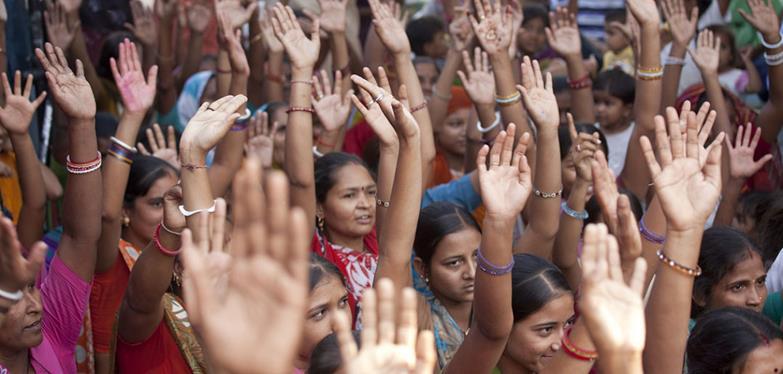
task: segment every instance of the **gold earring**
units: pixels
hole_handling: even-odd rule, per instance
[[[316,216],[316,223],[319,231],[323,233],[325,232],[325,222],[324,218],[320,216]]]
[[[123,216],[122,223],[123,227],[128,227],[130,222],[130,218],[127,216]]]

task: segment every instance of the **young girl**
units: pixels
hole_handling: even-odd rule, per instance
[[[596,81],[593,90],[595,101],[595,114],[601,131],[605,136],[609,152],[607,161],[615,176],[619,176],[624,167],[629,143],[634,130],[634,122],[633,117],[634,113],[633,106],[635,98],[635,79],[618,68],[600,73]]]
[[[718,70],[720,85],[736,96],[743,97],[749,94],[758,93],[762,88],[762,82],[758,71],[747,53],[740,51],[735,42],[734,35],[729,27],[720,25],[715,25],[707,28],[713,32],[721,41],[720,53]]]
[[[451,91],[451,96],[447,110],[447,115],[443,123],[438,126],[435,135],[437,152],[433,168],[433,179],[428,187],[433,187],[460,177],[464,174],[466,143],[466,131],[473,104],[462,87],[452,86]]]

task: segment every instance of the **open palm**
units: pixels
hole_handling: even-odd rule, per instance
[[[36,56],[43,66],[52,95],[65,114],[74,119],[93,119],[96,112],[96,103],[91,87],[84,75],[84,69],[81,61],[76,60],[76,74],[70,69],[62,49],[53,47],[49,42],[45,44],[46,54],[40,49],[36,49]]]
[[[550,13],[550,29],[546,29],[546,34],[549,45],[556,52],[562,56],[569,56],[581,54],[581,43],[579,31],[577,27],[575,16],[569,13],[567,9],[559,6],[555,13]]]
[[[291,61],[294,68],[312,68],[317,61],[320,49],[319,24],[318,20],[313,21],[313,32],[310,39],[306,37],[293,11],[290,7],[277,3],[273,8],[273,15],[272,22],[274,33],[283,45]]]
[[[689,50],[694,61],[698,68],[704,73],[717,73],[720,59],[720,50],[721,42],[720,37],[715,36],[710,30],[704,30],[698,35],[697,42],[697,46],[695,51]]]
[[[411,47],[402,22],[396,17],[389,5],[383,3],[378,0],[369,0],[369,2],[373,16],[373,21],[374,29],[384,45],[392,54],[409,53]]]
[[[777,13],[770,2],[765,0],[748,0],[748,6],[750,7],[751,13],[749,14],[742,9],[738,9],[741,16],[764,36],[779,35],[779,27],[780,21]]]
[[[499,134],[491,150],[485,145],[479,152],[477,158],[477,165],[482,201],[486,208],[487,213],[501,217],[514,217],[522,211],[532,190],[531,170],[524,155],[529,141],[529,134],[525,133],[520,139],[518,144],[514,148],[516,125],[510,124],[507,131]],[[487,158],[489,154],[489,167],[487,167]]]
[[[345,31],[346,23],[346,12],[347,0],[321,0],[318,2],[321,9],[321,13],[319,17],[321,27],[326,31],[332,33]]]
[[[517,85],[517,89],[521,92],[526,110],[536,125],[554,127],[559,126],[559,111],[556,98],[553,91],[552,78],[550,73],[546,73],[546,80],[544,79],[537,59],[532,61],[525,55],[522,66],[523,85]]]
[[[210,104],[206,103],[202,104],[197,113],[188,123],[181,137],[181,148],[187,149],[193,147],[200,151],[205,152],[211,149],[224,137],[239,115],[236,111],[248,100],[244,95],[232,96],[228,95]]]
[[[499,53],[507,53],[512,37],[513,24],[510,14],[503,12],[503,8],[499,2],[492,4],[486,0],[474,0],[478,19],[470,16],[470,20],[474,33],[483,49],[490,55],[495,55]]]
[[[143,73],[140,60],[135,45],[126,38],[120,45],[119,56],[119,63],[111,57],[110,63],[113,75],[123,101],[126,110],[133,112],[139,112],[144,113],[151,107],[154,101],[157,87],[157,67],[153,66],[150,70],[146,81]]]
[[[758,129],[752,137],[753,127],[749,122],[744,128],[740,126],[737,131],[735,144],[733,146],[727,137],[725,141],[729,154],[730,177],[737,179],[744,179],[750,177],[763,167],[766,163],[772,159],[772,154],[765,155],[760,159],[754,162],[754,156],[761,134],[761,129]]]
[[[249,21],[258,4],[256,1],[252,1],[247,4],[247,6],[244,6],[242,1],[238,0],[217,0],[215,3],[216,14],[224,13],[229,20],[232,30],[233,30],[242,26]]]
[[[690,12],[690,18],[682,0],[664,0],[662,3],[662,9],[667,20],[670,26],[671,33],[675,43],[685,47],[689,44],[695,33],[698,21],[698,8],[694,7]]]
[[[495,85],[494,77],[491,71],[487,53],[482,51],[478,46],[474,51],[474,61],[471,61],[470,54],[466,51],[462,52],[464,64],[468,74],[458,70],[458,74],[463,85],[471,100],[477,104],[494,105]]]
[[[342,73],[339,71],[335,72],[334,86],[332,87],[329,77],[325,70],[321,70],[320,76],[314,75],[314,83],[316,94],[312,101],[314,110],[315,110],[320,122],[327,131],[335,131],[341,128],[346,123],[351,110],[351,103],[350,98],[353,93],[351,89],[343,95],[342,88]]]
[[[14,89],[12,90],[6,74],[2,73],[2,82],[4,90],[4,95],[6,99],[4,107],[0,108],[0,124],[12,134],[26,135],[30,126],[33,114],[47,96],[45,92],[38,96],[35,101],[31,102],[28,98],[31,91],[33,80],[32,75],[28,75],[23,91],[21,85],[22,78],[20,71],[16,71]]]

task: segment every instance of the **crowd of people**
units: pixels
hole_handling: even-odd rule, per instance
[[[639,373],[783,373],[783,146],[783,35],[779,0],[637,0],[613,1],[432,0],[421,6],[386,0],[330,0],[277,2],[246,0],[0,1],[1,134],[0,161],[0,373]]]

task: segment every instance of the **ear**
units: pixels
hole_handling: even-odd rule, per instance
[[[424,278],[429,277],[429,273],[427,267],[427,266],[424,262],[420,257],[414,257],[414,261],[413,264],[416,271]]]
[[[695,304],[702,308],[705,308],[707,303],[707,299],[706,295],[702,292],[698,290],[694,289],[692,299]]]

